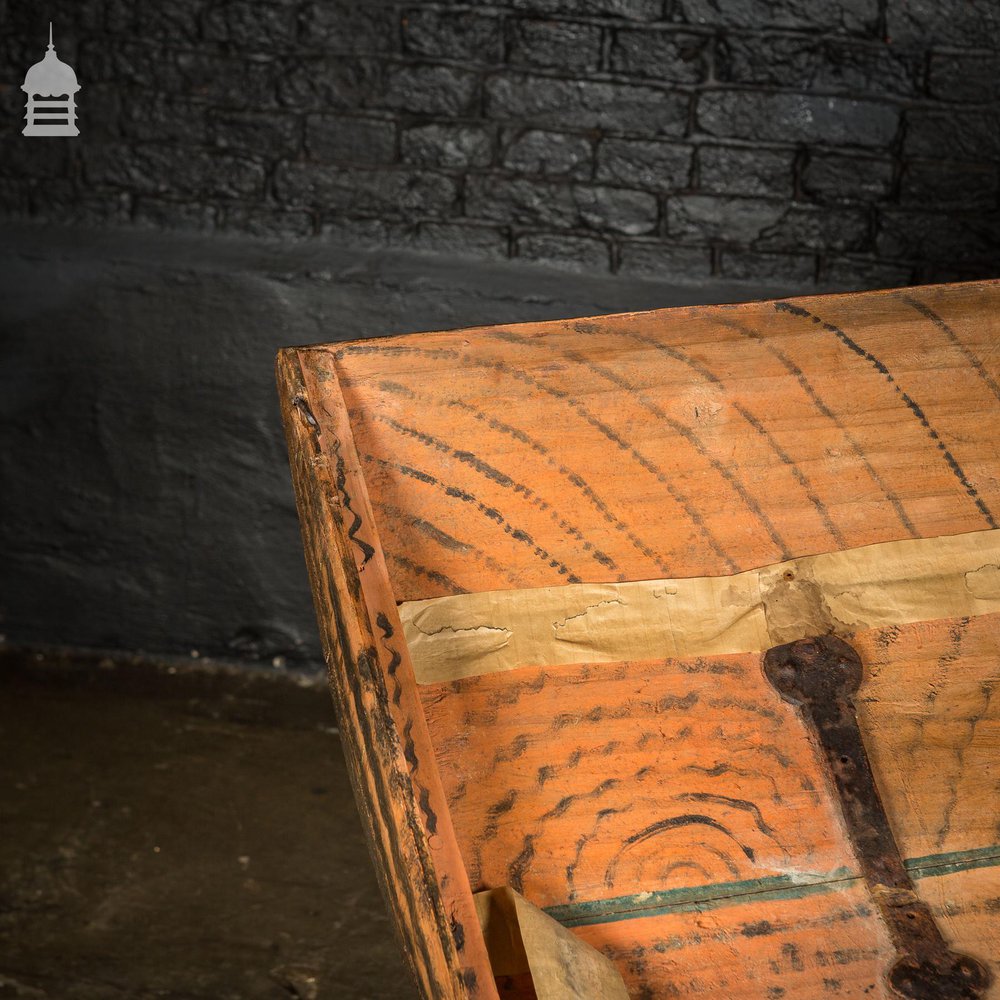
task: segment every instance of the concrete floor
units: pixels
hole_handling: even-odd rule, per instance
[[[6,649],[0,656],[0,997],[33,1000],[149,1000],[153,998],[411,1000],[416,996],[390,928],[354,809],[328,694],[315,682],[247,672],[49,654],[41,659]]]

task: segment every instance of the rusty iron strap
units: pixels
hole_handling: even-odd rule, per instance
[[[981,962],[950,950],[928,906],[917,896],[886,817],[859,728],[853,697],[862,682],[863,669],[860,657],[850,645],[836,636],[826,635],[774,647],[765,653],[763,661],[764,674],[785,700],[797,706],[816,734],[839,797],[845,821],[863,876],[894,942],[898,957],[887,977],[897,995],[914,1000],[976,1000],[985,992],[991,977]]]

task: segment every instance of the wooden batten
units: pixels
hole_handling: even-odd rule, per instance
[[[298,352],[284,351],[279,355],[277,371],[307,561],[337,714],[347,737],[343,742],[359,807],[380,882],[413,973],[425,997],[495,1000],[497,996],[466,873],[459,853],[387,574],[365,487],[344,410],[329,386],[319,402],[314,374]]]

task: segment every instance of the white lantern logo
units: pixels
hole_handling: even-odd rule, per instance
[[[21,89],[27,94],[26,125],[22,134],[29,136],[76,136],[80,134],[76,124],[75,94],[81,89],[72,67],[58,59],[52,40],[52,26],[50,21],[48,49],[43,59],[29,68]]]

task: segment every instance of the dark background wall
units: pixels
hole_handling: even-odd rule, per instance
[[[1000,155],[1000,4],[993,0],[517,0],[479,4],[323,0],[81,0],[53,3],[5,0],[1,57],[4,109],[12,124],[23,114],[22,72],[43,54],[49,18],[55,21],[58,52],[78,69],[81,142],[26,143],[8,126],[0,150],[0,201],[9,216],[297,236],[319,234],[360,245],[410,246],[492,258],[511,256],[583,268],[660,276],[894,284],[991,274],[1000,253],[997,160]]]
[[[319,656],[273,385],[272,356],[280,345],[793,293],[996,275],[1000,269],[998,165],[1000,150],[1000,4],[995,0],[520,0],[488,4],[215,0],[0,0],[0,557],[0,631],[9,641],[206,654],[287,666],[316,667]],[[50,17],[59,54],[76,68],[81,84],[78,139],[23,138],[23,72],[44,54]]]

